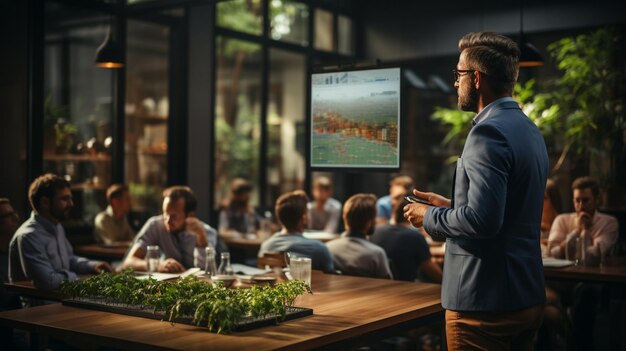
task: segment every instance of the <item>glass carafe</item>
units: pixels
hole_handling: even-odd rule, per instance
[[[221,261],[218,270],[218,275],[233,275],[233,269],[230,262],[230,255],[228,252],[225,252],[221,253]]]

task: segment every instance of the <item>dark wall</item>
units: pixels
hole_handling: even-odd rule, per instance
[[[0,197],[7,197],[12,201],[14,208],[24,216],[27,212],[26,189],[27,185],[25,167],[27,134],[28,60],[28,12],[30,1],[3,1],[0,6],[0,21],[2,28],[0,34],[0,86]]]

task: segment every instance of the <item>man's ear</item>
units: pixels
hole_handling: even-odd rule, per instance
[[[475,71],[474,76],[474,83],[476,90],[480,89],[481,85],[485,84],[484,83],[484,78],[485,78],[482,72],[479,71]]]
[[[49,212],[49,211],[51,207],[51,199],[47,197],[43,196],[40,198],[39,205],[39,209],[44,211]]]

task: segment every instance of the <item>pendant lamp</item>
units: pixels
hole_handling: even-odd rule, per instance
[[[534,67],[544,65],[544,61],[541,55],[536,47],[530,43],[525,40],[523,29],[523,0],[520,6],[520,39],[519,44],[520,52],[519,67]]]
[[[96,52],[95,63],[96,67],[116,69],[124,67],[123,51],[119,43],[114,40],[112,33],[112,28],[114,25],[113,21],[111,21],[107,33],[107,35],[104,41],[98,48]]]

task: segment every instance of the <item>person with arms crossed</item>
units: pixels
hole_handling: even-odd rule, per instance
[[[132,246],[127,254],[123,264],[123,268],[131,267],[135,270],[142,271],[147,271],[147,262],[145,258],[148,246],[158,245],[164,259],[160,260],[158,271],[168,273],[179,273],[193,267],[204,267],[206,254],[205,249],[208,244],[216,248],[217,242],[217,231],[198,219],[195,215],[197,200],[191,189],[186,186],[172,186],[163,191],[162,215],[153,217],[148,220],[137,235]]]
[[[445,266],[443,270],[442,305],[445,309],[448,350],[481,349],[485,350],[532,349],[534,336],[541,323],[545,300],[544,279],[540,246],[540,229],[543,199],[548,170],[548,158],[545,143],[539,130],[523,112],[511,97],[518,75],[519,47],[509,38],[492,32],[468,33],[459,40],[460,57],[454,72],[460,110],[478,112],[456,166],[451,200],[437,194],[414,189],[414,194],[431,202],[434,206],[416,203],[405,206],[405,216],[415,227],[422,227],[433,237],[446,238]]]
[[[128,187],[122,184],[113,184],[107,190],[107,200],[109,204],[105,211],[100,212],[95,218],[94,225],[94,236],[96,241],[104,244],[127,243],[132,241],[135,235],[130,227],[126,217],[131,208],[131,201]]]
[[[11,281],[32,280],[36,288],[44,290],[53,290],[59,287],[63,280],[78,280],[78,274],[98,273],[102,271],[112,271],[112,267],[107,262],[92,261],[74,255],[72,247],[66,237],[64,229],[60,222],[69,218],[70,211],[73,206],[72,195],[69,182],[64,179],[53,174],[44,174],[33,181],[30,186],[28,195],[32,211],[31,215],[20,227],[11,240],[9,254],[9,277]]]

